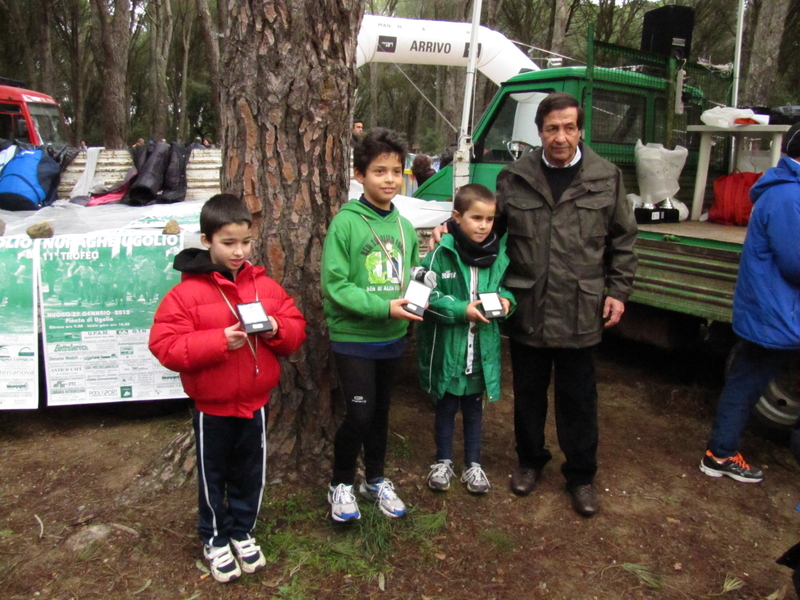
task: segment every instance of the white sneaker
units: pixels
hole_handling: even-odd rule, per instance
[[[254,538],[249,537],[241,542],[231,538],[231,544],[236,555],[239,559],[242,572],[249,574],[253,573],[266,566],[266,559],[261,551],[260,546],[256,545]]]
[[[444,459],[430,466],[431,470],[428,475],[427,479],[427,483],[430,489],[437,491],[445,491],[449,489],[450,485],[450,480],[455,474],[452,468],[452,461],[448,459]]]
[[[389,517],[396,518],[405,515],[407,511],[405,504],[398,497],[390,480],[383,478],[374,484],[369,484],[365,479],[360,486],[360,494],[366,498],[375,502],[383,514]]]
[[[479,494],[485,494],[491,489],[491,485],[488,480],[479,463],[472,462],[470,468],[464,470],[464,472],[460,481],[466,483],[467,490],[472,493]]]
[[[218,583],[226,583],[238,579],[241,575],[241,570],[238,563],[232,554],[230,544],[220,547],[205,544],[204,547],[204,556],[209,562],[209,569],[212,576]]]
[[[335,487],[329,485],[328,494],[328,501],[331,506],[331,516],[334,521],[341,522],[349,522],[359,520],[361,516],[353,490],[353,485],[339,484]]]

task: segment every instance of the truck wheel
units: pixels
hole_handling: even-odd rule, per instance
[[[800,397],[798,386],[799,369],[797,361],[790,360],[785,366],[777,377],[770,382],[755,407],[754,412],[757,418],[765,424],[784,430],[791,429],[798,417],[798,405]]]
[[[798,387],[798,361],[789,360],[778,375],[768,384],[759,400],[752,410],[752,414],[759,423],[772,429],[788,432],[798,418],[798,407],[800,403],[800,391]],[[738,349],[741,341],[733,346],[728,355],[725,366],[726,378],[734,356]]]

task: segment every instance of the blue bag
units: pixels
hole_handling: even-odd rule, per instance
[[[36,210],[42,207],[52,204],[55,199],[60,178],[60,164],[40,148],[35,150],[20,150],[5,166],[0,174],[0,209],[12,211],[27,210]]]

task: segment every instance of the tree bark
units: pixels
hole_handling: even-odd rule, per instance
[[[319,284],[321,249],[327,225],[340,204],[347,199],[350,127],[355,81],[355,47],[364,4],[356,0],[339,0],[323,3],[312,0],[276,0],[253,3],[246,0],[229,0],[229,36],[223,40],[221,51],[221,101],[223,161],[222,189],[242,195],[253,212],[260,212],[259,244],[254,257],[292,296],[308,321],[308,339],[300,350],[282,363],[281,384],[274,390],[270,406],[269,456],[279,464],[323,454],[333,434],[329,353]]]
[[[778,71],[778,61],[782,37],[790,3],[790,0],[770,0],[761,2],[750,55],[748,72],[742,106],[769,106],[770,94],[774,87]]]
[[[570,15],[570,0],[553,0],[553,17],[552,38],[549,50],[559,54],[563,54],[565,50],[565,37]]]
[[[100,25],[102,56],[100,61],[105,99],[103,113],[104,146],[110,149],[121,149],[126,147],[126,140],[129,110],[129,100],[127,76],[128,54],[131,36],[132,20],[134,11],[130,0],[94,0]],[[109,2],[114,6],[114,15],[110,15]]]
[[[221,116],[219,82],[220,53],[218,39],[218,31],[222,34],[226,29],[223,25],[223,21],[220,21],[218,30],[213,26],[207,0],[196,0],[198,20],[204,42],[208,65],[212,104],[214,108],[217,133],[221,131]],[[219,7],[223,6],[224,2],[218,2]],[[225,18],[221,9],[220,18]]]
[[[151,134],[154,140],[159,140],[166,137],[167,131],[168,100],[167,83],[167,71],[173,28],[173,22],[172,9],[170,0],[149,0],[147,8],[147,16],[150,23],[148,37],[150,55],[149,76],[149,93],[148,104],[150,108],[149,117]]]

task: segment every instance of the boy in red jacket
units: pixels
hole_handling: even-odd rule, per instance
[[[248,263],[251,247],[251,213],[245,204],[232,194],[219,194],[206,201],[200,215],[201,241],[207,250],[189,248],[175,257],[174,268],[183,273],[181,282],[166,295],[156,311],[148,348],[165,367],[180,373],[185,392],[194,400],[193,421],[196,441],[199,493],[199,533],[214,580],[225,583],[264,567],[266,560],[252,536],[265,487],[267,447],[266,443],[269,397],[281,374],[277,357],[292,354],[304,340],[306,321],[287,292],[260,267]],[[272,330],[248,335],[243,329],[238,312],[251,312],[260,305],[265,311]],[[262,330],[271,329],[261,320]]]

